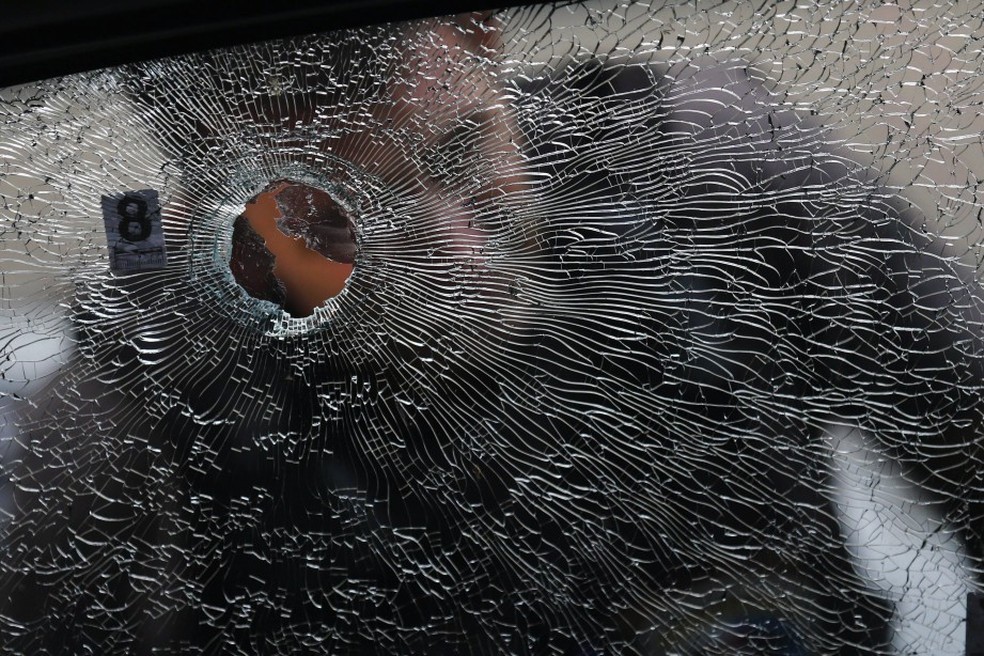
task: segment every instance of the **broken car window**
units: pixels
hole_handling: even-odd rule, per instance
[[[984,424],[984,294],[981,289],[984,65],[980,6],[957,3],[815,5],[596,1],[530,7],[343,30],[139,63],[3,89],[0,96],[0,649],[10,653],[665,654],[965,654],[984,639]]]

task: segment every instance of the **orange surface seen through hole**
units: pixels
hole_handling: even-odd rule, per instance
[[[293,316],[308,316],[328,299],[341,292],[353,270],[353,264],[332,261],[308,247],[303,239],[288,236],[277,228],[276,221],[281,215],[276,199],[279,192],[292,183],[284,182],[259,194],[246,205],[244,215],[250,226],[265,242],[266,247],[275,257],[274,275],[284,285],[286,296],[285,309]]]

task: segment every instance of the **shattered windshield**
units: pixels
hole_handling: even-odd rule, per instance
[[[7,653],[660,654],[965,654],[984,648],[984,294],[983,288],[984,68],[981,8],[968,3],[752,5],[736,2],[597,2],[492,11],[330,32],[131,64],[0,90],[0,651]]]

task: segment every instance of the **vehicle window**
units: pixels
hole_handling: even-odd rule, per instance
[[[749,4],[737,2],[622,2],[598,0],[492,11],[330,32],[142,62],[0,89],[0,650],[6,653],[659,654],[976,654],[984,634],[984,291],[981,286],[984,155],[984,24],[974,3]]]

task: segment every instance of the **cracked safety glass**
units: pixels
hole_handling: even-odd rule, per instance
[[[0,652],[13,653],[704,655],[708,654],[984,654],[984,196],[984,22],[975,3],[748,4],[737,2],[598,2],[541,5],[347,29],[142,62],[0,89]]]

